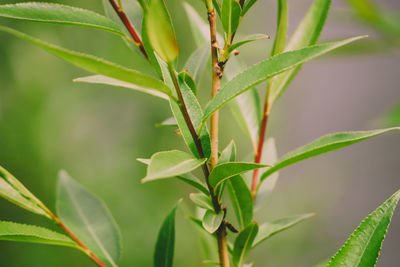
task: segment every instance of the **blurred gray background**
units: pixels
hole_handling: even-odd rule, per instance
[[[65,169],[78,181],[105,201],[118,222],[123,235],[123,252],[121,266],[152,266],[153,250],[159,227],[172,206],[182,195],[186,200],[178,213],[175,266],[202,266],[200,246],[193,227],[183,216],[185,211],[192,212],[193,208],[187,199],[191,189],[174,180],[143,184],[139,181],[145,174],[145,166],[134,160],[139,157],[150,157],[154,152],[176,148],[185,149],[180,137],[175,135],[172,129],[153,127],[171,115],[168,105],[161,100],[122,88],[73,83],[71,79],[88,74],[27,43],[1,32],[0,37],[0,164],[16,176],[54,211],[55,187],[58,170]],[[400,134],[389,133],[335,152],[306,161],[283,170],[276,189],[257,216],[261,220],[271,220],[290,215],[311,212],[318,213],[315,217],[272,238],[255,249],[249,257],[258,266],[312,266],[331,257],[364,217],[400,188]],[[381,126],[378,119],[400,100],[400,47],[383,47],[370,53],[359,51],[355,53],[337,52],[306,64],[283,96],[278,101],[272,112],[267,135],[275,137],[280,155],[330,132],[371,129]],[[141,57],[126,46],[119,38],[104,32],[82,28],[16,21],[0,18],[0,24],[12,27],[68,48],[96,55],[142,71],[150,71]],[[0,266],[12,267],[31,266],[94,266],[82,253],[67,248],[0,241]],[[320,41],[342,39],[356,35],[369,34],[371,40],[380,39],[379,34],[355,18],[344,1],[333,1],[331,12]],[[256,33],[266,33],[273,36],[275,31],[276,1],[260,0],[243,21],[237,38]],[[181,50],[180,66],[194,48],[181,0],[167,0],[175,26]],[[394,216],[378,264],[387,267],[398,266],[400,239],[400,210]],[[250,144],[232,121],[230,112],[225,107],[222,113],[221,148],[233,138],[237,139],[239,154],[245,156],[251,151]],[[43,219],[0,199],[0,219],[57,228]],[[265,40],[242,48],[240,57],[250,64],[260,61],[268,56],[272,41]],[[289,4],[290,12],[290,28],[292,32],[312,2],[308,0],[290,0]],[[55,1],[103,12],[101,1]],[[379,5],[400,14],[400,2],[395,0],[377,1]],[[200,86],[203,97],[209,94],[209,80],[205,77]],[[199,1],[191,0],[192,5],[206,13]],[[6,3],[14,3],[18,1],[0,1]],[[131,0],[125,3],[134,6]]]

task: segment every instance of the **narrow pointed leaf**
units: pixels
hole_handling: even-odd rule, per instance
[[[173,117],[171,117],[166,119],[160,123],[156,124],[157,129],[158,128],[169,127],[173,127],[177,128],[178,127],[176,119]]]
[[[198,48],[199,47],[209,43],[210,36],[209,31],[209,27],[207,23],[205,21],[199,14],[190,4],[185,1],[184,3],[183,1],[183,6],[187,15],[189,23],[189,28],[190,28],[193,35],[194,40]]]
[[[261,225],[260,226],[259,231],[254,241],[253,247],[257,246],[258,245],[267,239],[280,232],[290,228],[305,220],[310,218],[314,216],[314,212],[309,214],[297,215],[279,219],[274,221],[265,223]]]
[[[153,68],[162,80],[163,76],[159,60],[158,60],[154,50],[150,42],[150,41],[147,29],[146,20],[143,17],[141,31],[143,45],[148,56],[149,60],[153,67]]]
[[[185,64],[184,69],[186,71],[191,75],[197,84],[199,83],[201,76],[203,73],[206,67],[206,65],[210,57],[210,48],[208,44],[204,44],[195,50],[190,56]]]
[[[254,65],[238,75],[222,87],[220,91],[207,106],[204,113],[203,122],[205,122],[213,113],[235,97],[243,93],[249,89],[282,72],[326,53],[337,48],[362,38],[364,36],[351,38],[341,41],[322,44],[280,54]]]
[[[362,221],[355,231],[351,235],[342,247],[330,261],[326,267],[347,266],[357,267],[368,266],[375,266],[377,262],[381,248],[395,209],[400,198],[400,191],[398,191],[387,200],[366,218]]]
[[[147,173],[146,177],[141,181],[144,183],[153,180],[167,178],[181,175],[190,172],[199,167],[207,160],[205,159],[199,159],[195,158],[187,153],[181,151],[175,150],[170,151],[160,152],[154,154],[151,158],[150,163],[147,168]]]
[[[141,87],[137,85],[130,83],[122,81],[116,79],[101,75],[92,75],[90,76],[82,77],[74,79],[73,81],[75,82],[79,82],[96,84],[109,85],[113,86],[126,88],[141,92],[161,98],[167,100],[169,99],[168,95],[162,92],[149,89],[145,87]]]
[[[272,49],[271,56],[282,53],[284,51],[286,44],[287,33],[288,27],[288,13],[287,0],[278,0],[278,8],[277,27],[276,34],[274,44]]]
[[[266,172],[261,175],[261,182],[265,179],[270,175],[275,172],[283,168],[309,158],[345,147],[378,135],[397,130],[400,130],[400,127],[394,127],[392,128],[381,129],[375,130],[365,131],[343,132],[327,135],[320,138],[306,145],[286,154],[275,163],[273,167],[269,168]]]
[[[37,214],[42,215],[50,219],[51,218],[42,208],[44,205],[20,182],[11,174],[6,170],[0,166],[0,196],[13,203],[29,211]]]
[[[239,25],[240,17],[242,10],[240,5],[238,1],[236,0],[223,0],[222,3],[221,15],[221,19],[224,30],[227,35],[228,41],[229,43],[233,34],[235,33],[238,26]]]
[[[176,212],[179,202],[178,203],[169,214],[164,221],[158,234],[155,250],[154,257],[154,266],[159,267],[172,267],[173,265],[174,250],[175,242],[175,216]]]
[[[226,162],[228,163],[223,163],[216,166],[211,173],[209,177],[210,184],[215,188],[221,184],[224,181],[235,176],[243,173],[249,171],[269,166],[271,165],[265,165],[252,163],[240,162]]]
[[[216,12],[217,12],[217,14],[221,19],[221,5],[219,0],[212,0],[213,4],[214,7]]]
[[[147,9],[145,16],[145,24],[149,41],[151,45],[156,52],[165,62],[170,63],[174,61],[179,54],[179,50],[175,35],[170,17],[167,10],[164,0],[150,0]]]
[[[284,51],[290,51],[299,49],[316,44],[326,20],[329,10],[331,4],[331,0],[315,0],[305,16],[299,24]],[[269,106],[271,107],[275,101],[283,92],[300,69],[302,65],[300,65],[277,76],[270,80]]]
[[[256,35],[252,35],[245,38],[245,40],[237,42],[238,43],[231,44],[233,45],[229,47],[229,52],[233,52],[236,48],[237,49],[242,46],[249,43],[260,40],[269,39],[269,36],[264,34],[254,34]]]
[[[199,207],[204,209],[208,209],[212,210],[213,208],[213,206],[210,197],[203,195],[205,194],[195,193],[191,193],[190,195],[190,199]]]
[[[242,176],[235,176],[230,179],[227,183],[227,189],[229,193],[230,197],[237,219],[241,228],[246,227],[252,221],[253,217],[253,198],[250,190],[247,185]]]
[[[243,8],[241,15],[243,17],[251,8],[258,0],[247,0],[244,5]]]
[[[16,19],[41,22],[50,23],[71,25],[80,26],[99,29],[108,31],[121,36],[125,36],[120,26],[118,25],[108,18],[92,11],[65,5],[52,3],[26,2],[28,3],[23,3],[0,5],[0,17],[4,17]]]
[[[10,241],[21,242],[36,243],[54,245],[64,246],[78,248],[77,244],[67,236],[51,230],[49,229],[37,226],[17,223],[13,222],[5,221],[0,221],[0,240],[5,240]]]
[[[121,243],[121,237],[117,226],[111,214],[103,202],[68,176],[67,172],[61,171],[59,177],[58,183],[57,212],[59,217],[66,226],[98,257],[109,266],[117,266],[120,257]]]
[[[0,30],[7,32],[36,45],[72,64],[90,72],[110,77],[115,79],[133,84],[137,86],[159,91],[168,95],[171,95],[171,89],[160,81],[154,78],[133,70],[132,70],[93,56],[68,50],[42,41],[20,32],[6,27],[0,26]]]
[[[207,210],[203,218],[202,224],[205,230],[212,234],[218,229],[221,224],[223,220],[224,215],[223,212],[221,212],[217,214],[212,210]]]
[[[230,162],[234,162],[236,159],[236,146],[234,141],[233,139],[223,151],[222,150],[220,157],[219,155],[218,163],[220,164]]]
[[[234,243],[233,254],[233,262],[235,266],[242,267],[246,258],[247,254],[248,254],[252,247],[253,242],[257,234],[258,230],[258,225],[256,222],[252,222],[254,223],[249,224],[246,228],[242,230],[236,238]]]

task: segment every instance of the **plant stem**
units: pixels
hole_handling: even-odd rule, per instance
[[[100,260],[85,244],[83,244],[81,240],[70,230],[67,227],[54,213],[49,210],[46,206],[42,205],[41,207],[63,230],[73,241],[75,241],[79,248],[86,254],[100,267],[107,267],[107,265]]]
[[[129,19],[126,14],[122,8],[122,6],[120,6],[114,1],[116,0],[109,0],[110,3],[113,8],[121,20],[132,37],[134,42],[138,47],[142,53],[146,58],[147,59],[149,59],[147,53],[145,49],[142,41],[139,36],[136,32]]]

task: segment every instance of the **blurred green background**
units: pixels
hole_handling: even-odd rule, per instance
[[[139,181],[145,174],[145,166],[134,160],[139,157],[149,158],[154,152],[176,148],[185,149],[182,140],[169,128],[157,128],[153,126],[170,116],[169,107],[164,101],[122,88],[73,83],[72,79],[88,74],[29,44],[0,32],[0,164],[11,172],[54,211],[56,177],[59,169],[65,169],[80,183],[105,201],[120,226],[123,238],[123,252],[121,266],[152,266],[153,250],[158,230],[164,218],[176,201],[183,196],[185,200],[177,216],[176,266],[201,266],[202,253],[195,229],[183,216],[185,212],[193,212],[193,206],[187,201],[190,188],[174,180],[143,184]],[[327,259],[337,250],[361,220],[400,187],[400,138],[394,134],[386,135],[294,166],[282,171],[276,190],[256,216],[261,220],[270,220],[289,215],[313,212],[318,213],[314,218],[274,237],[253,251],[250,257],[259,266],[311,266]],[[371,42],[326,56],[306,65],[273,110],[268,135],[276,138],[279,156],[326,133],[348,130],[360,130],[383,126],[381,116],[400,100],[400,49],[372,28],[358,20],[345,2],[334,1],[330,16],[321,38],[325,41],[369,33]],[[145,72],[152,72],[142,56],[127,47],[119,38],[104,32],[82,28],[16,21],[0,18],[0,24],[12,27],[68,48],[96,55]],[[68,248],[0,241],[0,266],[10,267],[41,266],[94,266],[82,253]],[[276,1],[259,1],[243,21],[238,37],[256,33],[267,33],[273,36],[275,31]],[[181,66],[194,47],[181,0],[168,0],[181,51],[179,63]],[[377,266],[396,266],[399,260],[398,248],[400,244],[400,213],[395,214]],[[244,157],[251,151],[250,144],[237,127],[227,109],[222,109],[221,147],[225,146],[232,138],[236,138],[240,155]],[[0,199],[0,219],[57,228],[43,219]],[[243,48],[239,57],[251,64],[267,57],[273,41],[267,40]],[[311,0],[290,0],[289,4],[291,33],[311,3]],[[81,7],[103,13],[102,1],[55,1]],[[379,5],[400,15],[400,3],[395,0],[379,1]],[[131,11],[132,19],[137,22],[141,19],[133,10],[139,10],[134,0],[126,0],[125,4]],[[209,92],[209,80],[205,77],[200,86],[204,102]],[[201,1],[191,0],[191,4],[205,14]],[[6,3],[14,3],[18,1],[0,1]]]

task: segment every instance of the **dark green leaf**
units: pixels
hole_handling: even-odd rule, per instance
[[[384,239],[392,217],[396,207],[400,198],[400,191],[398,191],[386,201],[366,218],[361,223],[337,253],[330,261],[326,267],[347,266],[357,267],[370,266],[375,266],[377,262],[382,245]]]
[[[142,179],[143,183],[148,181],[172,177],[181,175],[192,171],[202,165],[207,159],[198,159],[184,152],[176,150],[160,152],[154,154],[151,158],[150,163],[147,168],[147,173],[146,177]]]
[[[53,3],[42,3],[36,2],[32,3],[26,2],[28,3],[23,3],[0,5],[0,17],[4,17],[25,20],[61,24],[81,26],[105,30],[124,37],[125,35],[119,25],[118,25],[108,18],[89,10]]]
[[[110,266],[116,266],[120,258],[121,244],[121,237],[117,226],[110,212],[102,201],[69,177],[67,173],[62,171],[59,176],[58,185],[57,208],[57,212],[61,220],[93,253]]]
[[[175,242],[175,216],[178,205],[180,201],[179,201],[164,221],[159,232],[156,244],[154,256],[154,267],[172,267],[173,265],[174,250]]]
[[[253,246],[254,247],[258,245],[267,239],[280,232],[292,227],[305,220],[315,215],[314,213],[309,213],[311,214],[306,214],[294,216],[283,218],[270,222],[265,223],[260,226],[259,231],[256,238],[255,238]]]
[[[221,17],[222,24],[225,32],[226,33],[228,42],[230,42],[232,36],[236,31],[240,21],[240,17],[242,9],[238,1],[236,0],[223,0],[222,2]]]
[[[246,228],[242,230],[236,238],[234,243],[233,254],[233,262],[236,266],[241,267],[244,263],[246,257],[250,250],[251,250],[253,242],[257,234],[258,230],[258,225],[256,222],[252,222],[254,223],[249,224]]]
[[[400,130],[400,126],[391,128],[382,129],[366,131],[344,132],[327,135],[320,138],[306,145],[286,154],[275,163],[274,166],[267,170],[261,177],[261,182],[273,173],[285,167],[306,159],[317,156],[321,154],[336,150],[373,137],[382,134],[392,131],[396,130]]]
[[[213,233],[218,229],[221,224],[223,220],[224,216],[223,212],[221,212],[217,214],[212,210],[207,210],[203,218],[202,224],[205,230],[212,234]]]
[[[213,208],[212,202],[210,197],[203,195],[205,194],[195,193],[191,193],[190,195],[190,199],[199,207],[204,209],[208,209],[212,210]]]
[[[252,221],[253,217],[253,198],[250,190],[247,185],[242,176],[233,176],[227,183],[227,189],[229,193],[232,204],[238,221],[241,228],[246,227]]]
[[[284,71],[322,55],[332,50],[362,38],[364,36],[360,36],[336,42],[322,44],[280,54],[254,65],[238,75],[222,87],[220,91],[207,106],[204,113],[203,122],[204,122],[217,110],[234,98],[247,90]]]
[[[278,0],[278,8],[277,27],[276,34],[274,44],[272,49],[271,56],[282,53],[284,51],[286,44],[287,33],[288,27],[288,13],[287,0]]]
[[[179,73],[178,78],[180,79],[180,83],[183,84],[183,83],[192,91],[193,95],[197,96],[197,88],[196,83],[193,79],[191,75],[187,72],[185,71],[183,71]]]

